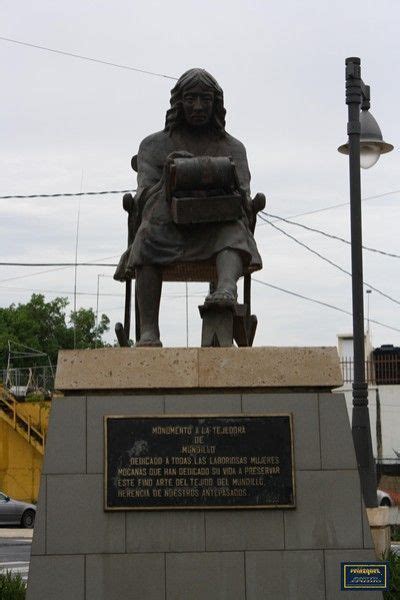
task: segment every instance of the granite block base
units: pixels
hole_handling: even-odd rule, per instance
[[[140,378],[139,388],[99,389],[93,372],[93,389],[72,389],[63,365],[64,396],[53,400],[28,583],[27,600],[122,600],[277,600],[333,600],[345,598],[347,593],[340,591],[340,561],[372,561],[376,559],[362,501],[358,474],[344,396],[331,393],[329,384],[308,378],[305,386],[271,385],[262,380],[260,364],[253,392],[247,378],[243,389],[235,378],[234,385],[213,386],[208,379],[203,388],[191,374],[189,360],[194,351],[189,348],[183,376],[185,383],[179,390],[179,374],[174,370],[174,389],[160,387],[161,371],[157,371],[156,389],[144,388]],[[293,421],[296,495],[296,509],[124,511],[108,512],[103,510],[104,456],[103,416],[107,415],[275,414],[292,413]],[[383,594],[376,592],[352,592],[351,599],[381,600]],[[240,358],[239,350],[234,355],[235,365]],[[106,369],[103,359],[97,368]],[[226,364],[225,374],[234,366]]]

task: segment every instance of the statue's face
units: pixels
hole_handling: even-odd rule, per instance
[[[184,115],[187,123],[193,127],[200,128],[208,125],[212,117],[214,100],[214,92],[208,87],[198,85],[191,88],[184,89],[182,96],[182,103]]]

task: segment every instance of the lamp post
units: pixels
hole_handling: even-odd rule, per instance
[[[377,489],[375,464],[372,449],[372,444],[368,405],[368,387],[365,376],[364,314],[363,297],[362,232],[361,197],[360,167],[369,168],[374,165],[382,154],[392,150],[393,146],[383,141],[381,130],[373,116],[368,112],[370,107],[370,88],[362,82],[360,59],[356,57],[346,58],[346,103],[348,107],[348,143],[339,147],[337,151],[349,155],[351,234],[353,338],[354,362],[352,432],[364,501],[367,507],[377,507]]]
[[[372,292],[371,288],[366,290],[367,300],[367,331],[369,337],[370,331],[370,296]]]
[[[107,275],[105,274],[101,274],[101,273],[97,275],[97,283],[96,302],[96,317],[95,326],[97,331],[98,323],[99,301],[99,297],[100,279],[102,277],[107,277]],[[96,333],[95,344],[95,348],[97,348],[97,335]]]

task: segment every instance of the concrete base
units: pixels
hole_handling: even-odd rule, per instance
[[[388,553],[391,547],[391,524],[397,524],[397,517],[398,510],[397,506],[393,509],[388,507],[379,507],[377,508],[367,509],[367,515],[377,557],[380,558]]]
[[[78,387],[53,403],[32,552],[27,600],[122,600],[267,600],[333,600],[344,597],[340,587],[340,561],[367,561],[376,559],[362,500],[350,429],[343,395],[331,394],[319,379],[313,387],[309,377],[305,389],[298,387],[290,391],[284,380],[281,387],[257,384],[254,392],[239,385],[220,387],[194,385],[188,389],[177,389],[174,376],[174,391],[158,385],[156,392],[124,388],[124,392],[116,393],[110,388],[95,392],[87,388],[80,396]],[[224,510],[103,512],[103,416],[109,414],[129,415],[164,414],[262,414],[293,413],[297,508],[290,510]],[[368,600],[382,599],[381,593],[369,592]],[[352,592],[351,599],[365,598],[364,592]],[[226,370],[233,368],[227,359]],[[290,361],[284,366],[290,371]]]

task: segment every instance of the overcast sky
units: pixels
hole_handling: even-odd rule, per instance
[[[347,110],[344,94],[344,63],[346,56],[360,56],[364,82],[371,85],[371,110],[381,127],[385,140],[395,145],[395,151],[382,157],[374,168],[362,172],[362,197],[389,194],[363,202],[364,245],[400,254],[399,97],[398,69],[400,54],[398,39],[400,6],[397,0],[335,0],[287,0],[279,3],[268,0],[103,1],[2,0],[0,7],[0,36],[178,77],[190,67],[203,67],[212,73],[224,89],[228,131],[245,143],[252,175],[252,192],[263,191],[267,197],[267,212],[287,217],[348,202],[348,160],[336,150],[346,139]],[[145,135],[162,129],[173,80],[89,62],[0,40],[1,98],[0,195],[88,191],[133,189],[137,184],[129,162]],[[74,260],[77,213],[80,202],[79,261],[117,261],[126,244],[126,214],[122,211],[120,195],[0,201],[0,261],[66,262]],[[255,236],[265,265],[255,278],[351,311],[351,279],[268,225],[259,223]],[[256,345],[336,345],[336,333],[351,332],[351,317],[253,282],[253,308],[259,319]],[[0,271],[0,306],[27,301],[32,292],[43,292],[48,299],[68,295],[73,304],[74,268],[45,272],[45,268],[1,266]],[[98,273],[109,275],[100,279],[100,311],[109,315],[112,325],[123,317],[123,285],[112,280],[112,268],[83,267],[78,269],[78,306],[95,306]],[[185,307],[185,283],[165,285],[161,316],[163,345],[186,346]],[[364,279],[400,302],[400,260],[364,251]],[[351,250],[344,244],[284,223],[280,227],[349,271]],[[296,218],[302,223],[350,239],[348,205]],[[370,298],[370,317],[400,330],[399,305],[373,292]],[[204,284],[189,284],[189,345],[199,345],[201,324],[197,309],[207,288]],[[372,324],[373,344],[391,343],[400,345],[400,332]]]

